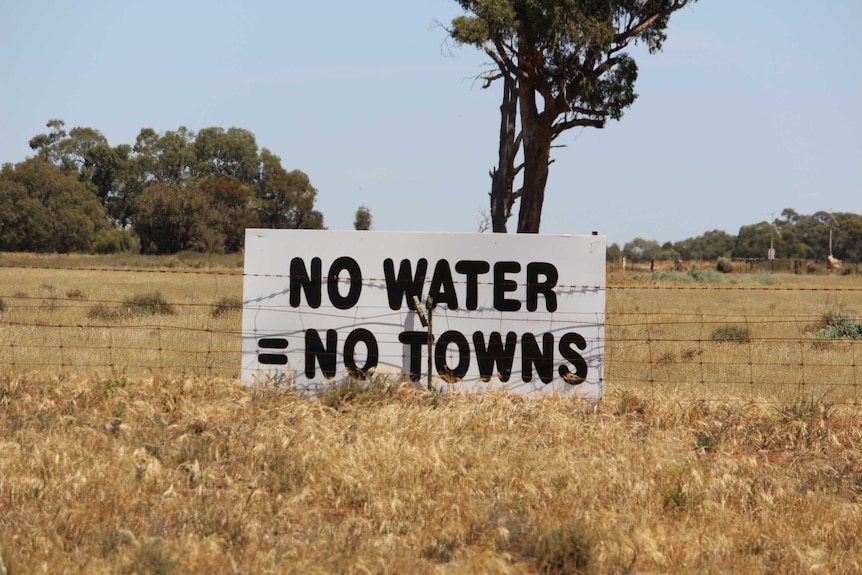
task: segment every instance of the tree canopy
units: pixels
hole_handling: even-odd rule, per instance
[[[453,19],[449,33],[456,43],[475,46],[485,51],[493,63],[490,72],[484,76],[486,88],[498,80],[502,81],[502,94],[498,165],[491,172],[491,217],[493,232],[504,232],[515,202],[520,199],[518,232],[536,233],[539,229],[553,141],[573,127],[604,127],[608,119],[618,120],[637,97],[634,86],[638,73],[637,63],[626,50],[641,42],[651,53],[661,50],[671,14],[697,0],[613,0],[602,2],[589,0],[456,0],[466,13]],[[522,173],[522,186],[516,190],[513,182]],[[520,156],[524,162],[515,165]]]
[[[639,238],[626,243],[621,249],[616,243],[608,247],[608,260],[625,256],[631,261],[642,262],[654,259],[717,260],[720,256],[738,259],[767,259],[769,247],[775,248],[775,257],[779,259],[825,259],[830,255],[841,260],[852,262],[862,262],[862,215],[842,212],[819,211],[811,215],[800,214],[788,207],[772,222],[765,221],[741,226],[736,236],[720,230],[713,230],[696,237],[659,246],[658,242]]]
[[[66,132],[64,120],[52,119],[47,124],[48,132],[34,136],[29,143],[36,156],[14,166],[6,165],[0,178],[0,249],[30,251],[75,251],[124,249],[132,244],[127,238],[134,233],[143,253],[170,253],[182,250],[233,252],[242,248],[245,227],[296,228],[324,228],[323,215],[314,208],[317,191],[304,171],[284,169],[280,158],[265,148],[259,149],[254,134],[246,129],[211,127],[194,132],[185,127],[160,133],[148,127],[141,130],[134,143],[112,146],[98,129],[77,126]],[[80,230],[71,236],[72,228]]]

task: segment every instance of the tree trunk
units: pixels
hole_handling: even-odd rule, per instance
[[[518,233],[539,233],[545,188],[548,179],[552,133],[553,112],[546,109],[540,113],[537,108],[535,91],[532,87],[521,83],[520,95],[521,127],[524,150],[524,173],[519,214]]]
[[[504,78],[503,100],[500,107],[501,117],[498,162],[498,167],[491,171],[492,183],[490,197],[490,204],[492,227],[493,233],[507,233],[507,221],[511,215],[511,210],[515,200],[513,193],[513,184],[516,172],[514,164],[517,148],[515,141],[518,96],[517,89],[518,84],[516,79],[506,74]]]

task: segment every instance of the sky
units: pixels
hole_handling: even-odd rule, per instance
[[[318,191],[317,207],[329,229],[350,230],[358,206],[368,206],[376,230],[476,232],[488,211],[489,171],[496,163],[501,87],[482,88],[478,78],[488,61],[476,48],[448,43],[444,26],[462,11],[455,0],[292,1],[161,0],[116,2],[109,0],[6,0],[0,8],[0,163],[21,161],[32,154],[27,142],[53,118],[64,119],[67,130],[80,125],[99,129],[112,145],[132,144],[143,127],[160,131],[237,126],[254,132],[258,145],[281,157],[284,168],[305,171]],[[662,53],[634,52],[641,73],[635,88],[640,96],[620,121],[601,129],[572,129],[556,141],[567,146],[554,150],[541,225],[542,234],[587,234],[596,231],[621,246],[636,238],[673,243],[717,229],[736,235],[740,227],[777,218],[786,207],[807,215],[822,210],[862,214],[862,1],[789,2],[785,0],[703,0],[673,15]]]

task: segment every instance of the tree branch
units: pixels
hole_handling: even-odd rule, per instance
[[[552,126],[552,140],[556,138],[558,135],[567,130],[574,127],[585,127],[604,128],[606,121],[604,118],[598,119],[583,118],[577,117],[557,123]]]
[[[654,24],[658,19],[663,18],[680,9],[686,6],[692,0],[676,0],[666,9],[655,13],[643,21],[638,21],[634,27],[628,28],[622,32],[615,34],[613,42],[621,46],[615,47],[611,52],[615,52],[627,45],[630,39],[640,34]],[[634,23],[630,21],[628,27]]]

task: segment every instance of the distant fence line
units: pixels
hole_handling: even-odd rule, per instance
[[[746,273],[773,273],[858,275],[862,270],[859,262],[841,262],[841,268],[833,269],[827,259],[808,259],[790,258],[769,260],[765,258],[734,258],[730,260],[736,271]],[[685,271],[695,268],[701,269],[716,268],[716,261],[688,260],[676,260],[626,261],[625,266],[621,260],[616,259],[608,262],[608,271],[613,272],[625,271],[634,272],[647,272],[659,270],[674,269]]]
[[[862,404],[862,339],[829,339],[821,337],[823,306],[818,307],[821,293],[862,300],[862,287],[821,288],[774,285],[716,285],[663,283],[659,285],[608,285],[608,306],[605,324],[604,384],[608,388],[670,389],[681,386],[700,386],[706,396],[762,400],[765,390],[831,397],[836,404]],[[236,379],[240,374],[242,332],[239,306],[221,301],[240,298],[242,271],[232,270],[70,268],[66,271],[99,274],[120,272],[138,274],[151,280],[133,284],[144,290],[162,280],[204,275],[217,283],[223,277],[233,281],[204,297],[195,295],[197,288],[176,282],[187,290],[164,302],[171,313],[133,313],[124,297],[86,297],[45,284],[26,294],[7,283],[0,285],[0,366],[11,371],[44,370],[80,370],[118,374],[188,374]],[[765,302],[733,306],[747,294],[769,291],[774,296]],[[725,309],[712,310],[707,303],[713,298],[729,302]],[[284,309],[284,314],[315,313],[309,310]],[[637,302],[659,302],[647,310]],[[797,303],[813,296],[813,305]],[[563,323],[572,319],[560,316],[553,321]]]

